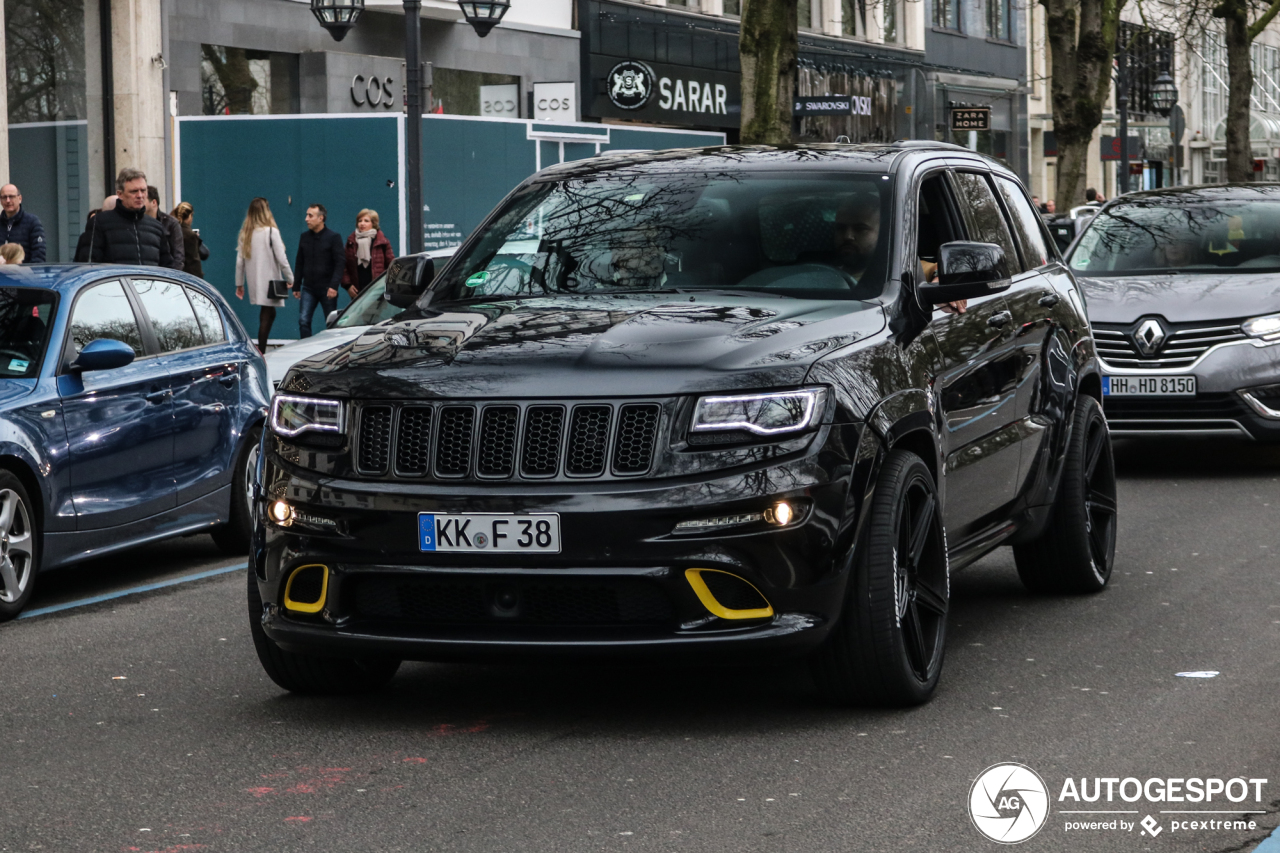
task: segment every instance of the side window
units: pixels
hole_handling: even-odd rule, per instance
[[[1045,238],[1042,220],[1032,207],[1019,185],[1007,178],[996,176],[995,182],[1011,214],[1012,222],[1028,266],[1037,267],[1047,264],[1051,258]]]
[[[80,294],[75,304],[70,323],[71,350],[69,355],[72,359],[79,354],[85,345],[96,339],[110,339],[127,343],[140,356],[145,354],[139,327],[132,307],[120,282],[113,281],[88,288]]]
[[[213,301],[203,294],[191,288],[187,288],[186,292],[197,317],[203,333],[203,339],[206,344],[212,344],[227,341],[227,336],[221,315]]]
[[[1009,231],[1003,214],[984,175],[970,172],[956,172],[954,176],[960,207],[966,213],[971,241],[997,244],[1004,250],[1008,267],[1011,272],[1021,271],[1022,267],[1017,250]]]
[[[199,323],[181,285],[173,282],[153,280],[133,280],[132,284],[152,322],[153,328],[162,354],[203,345],[204,341]]]

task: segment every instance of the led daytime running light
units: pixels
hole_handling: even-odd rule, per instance
[[[825,388],[812,388],[793,391],[746,395],[703,397],[698,402],[691,429],[695,432],[742,430],[758,435],[768,436],[805,430],[817,420],[826,395]],[[776,425],[759,422],[778,413],[778,407],[783,408],[781,414],[790,415],[792,421]]]
[[[344,409],[341,401],[297,396],[278,395],[272,399],[271,428],[279,434],[291,438],[307,431],[341,433],[344,429]]]

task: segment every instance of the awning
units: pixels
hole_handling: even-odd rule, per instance
[[[1254,110],[1250,111],[1250,141],[1252,145],[1263,147],[1280,147],[1280,115]],[[1226,121],[1225,117],[1216,124],[1212,139],[1216,143],[1225,144],[1225,133]]]

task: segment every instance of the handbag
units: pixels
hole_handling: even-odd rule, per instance
[[[273,279],[268,281],[267,295],[270,300],[287,299],[290,294],[290,283],[282,279]]]
[[[197,235],[198,243],[198,255],[201,261],[205,261],[209,259],[210,251],[207,245]]]

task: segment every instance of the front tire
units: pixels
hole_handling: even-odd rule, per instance
[[[1037,539],[1013,547],[1019,578],[1029,590],[1039,593],[1095,593],[1105,588],[1112,573],[1116,540],[1117,510],[1115,469],[1108,427],[1101,408],[1091,396],[1078,397],[1058,492],[1046,529]]]
[[[229,521],[213,529],[211,534],[216,546],[226,554],[238,556],[248,554],[253,530],[252,510],[252,490],[257,469],[262,428],[258,426],[251,429],[237,458],[232,478]]]
[[[0,622],[11,620],[19,614],[30,600],[33,593],[39,566],[39,549],[41,538],[36,515],[25,488],[16,475],[6,470],[0,470]]]
[[[906,450],[892,450],[886,458],[872,500],[865,543],[860,543],[841,616],[814,661],[813,672],[821,693],[840,704],[891,706],[918,705],[930,699],[936,687],[942,668],[949,597],[949,581],[945,539],[937,493],[931,473],[919,456]]]
[[[370,692],[384,686],[395,674],[401,664],[400,660],[384,658],[368,658],[348,659],[298,654],[282,649],[266,635],[261,623],[263,607],[255,573],[251,568],[248,572],[247,604],[252,638],[261,664],[272,681],[282,688],[294,693],[318,695],[338,695]]]

